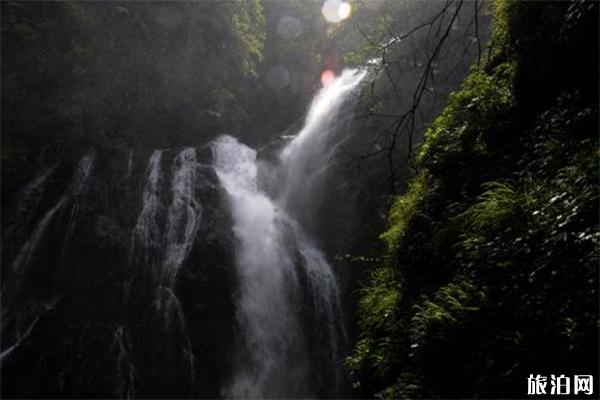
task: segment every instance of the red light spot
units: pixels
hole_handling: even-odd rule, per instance
[[[323,87],[326,87],[332,84],[336,77],[335,73],[331,70],[325,70],[321,75],[321,83]]]

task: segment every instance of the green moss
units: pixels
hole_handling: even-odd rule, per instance
[[[516,11],[516,7],[519,7],[519,2],[515,0],[496,0],[492,2],[493,14],[494,16],[492,34],[490,46],[490,53],[491,58],[498,56],[501,52],[506,52],[510,45],[510,18]]]
[[[459,91],[451,94],[444,110],[434,121],[425,133],[425,140],[417,156],[417,163],[425,167],[429,165],[443,163],[442,156],[447,156],[455,152],[463,150],[461,146],[466,141],[470,141],[474,149],[479,152],[486,152],[486,147],[481,134],[492,127],[496,123],[498,116],[505,112],[513,106],[512,81],[514,75],[515,63],[510,60],[495,67],[491,75],[480,71],[474,71],[466,78]]]
[[[427,177],[426,173],[421,173],[411,181],[407,193],[397,198],[394,202],[391,208],[388,219],[388,229],[379,237],[386,243],[389,254],[393,254],[407,227],[413,217],[418,210],[421,201],[426,190],[426,185]]]

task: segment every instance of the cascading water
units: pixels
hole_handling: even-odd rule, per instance
[[[85,192],[88,187],[89,180],[96,157],[96,153],[94,149],[90,149],[85,155],[79,162],[75,172],[74,178],[70,188],[70,192],[72,196],[78,196]]]
[[[343,106],[356,98],[351,96],[367,73],[363,70],[347,69],[328,86],[323,88],[313,100],[307,115],[304,125],[298,134],[280,153],[282,179],[278,197],[279,202],[285,206],[286,210],[296,217],[306,210],[306,204],[314,203],[315,198],[320,190],[319,183],[343,139],[335,136],[335,129],[339,122],[345,118]]]
[[[196,170],[198,164],[196,158],[196,149],[186,148],[179,152],[173,160],[171,171],[171,200],[166,212],[166,218],[161,218],[165,201],[161,188],[163,180],[162,162],[163,150],[156,150],[149,159],[146,174],[146,183],[143,190],[142,201],[142,208],[132,233],[129,261],[138,266],[136,273],[148,277],[153,283],[153,309],[151,318],[157,325],[154,333],[163,344],[163,348],[156,354],[158,360],[163,356],[163,361],[156,361],[163,368],[171,368],[173,363],[179,364],[178,358],[183,360],[190,388],[194,378],[194,358],[181,305],[174,291],[177,275],[192,247],[200,224],[201,207],[195,198]],[[133,290],[131,279],[126,288],[126,299]]]
[[[299,287],[293,260],[284,232],[285,217],[272,201],[258,190],[256,158],[256,152],[230,137],[225,136],[218,139],[214,144],[215,168],[222,184],[230,198],[234,221],[234,232],[239,242],[237,250],[237,264],[240,283],[238,306],[238,322],[243,332],[242,343],[234,375],[229,387],[224,390],[226,396],[239,398],[282,397],[305,394],[300,391],[307,384],[306,365],[301,361],[305,352],[305,343],[296,306],[293,302],[293,294]]]
[[[162,150],[156,150],[149,159],[146,174],[147,178],[145,186],[143,190],[143,205],[132,234],[130,254],[130,262],[143,262],[144,266],[149,266],[153,271],[157,269],[158,258],[156,254],[160,245],[160,241],[159,237],[160,233],[157,221],[157,215],[160,204],[159,201],[159,186],[162,174],[161,168]],[[131,258],[138,257],[143,258],[139,261]]]
[[[112,346],[112,350],[116,352],[116,358],[117,360],[115,373],[116,377],[116,394],[118,398],[124,398],[129,399],[135,397],[135,378],[136,370],[129,353],[131,346],[131,341],[128,334],[123,326],[117,326],[114,331]]]
[[[342,311],[340,305],[340,295],[336,278],[331,267],[327,262],[324,255],[315,247],[311,246],[302,233],[298,231],[299,242],[298,250],[302,256],[307,278],[307,287],[310,297],[310,303],[316,327],[313,345],[316,355],[316,370],[319,375],[317,380],[322,387],[330,387],[328,394],[337,397],[343,379],[342,372],[343,352],[342,351],[347,339],[345,328],[342,319]]]
[[[72,204],[69,218],[60,258],[60,263],[62,266],[73,233],[79,219],[80,207],[80,198],[87,190],[89,180],[95,160],[96,153],[94,149],[91,149],[80,161],[78,164],[73,181],[70,187],[70,195],[72,199]]]
[[[76,221],[73,217],[76,212],[78,198],[86,191],[88,182],[95,160],[95,153],[93,148],[81,159],[75,169],[72,181],[66,194],[62,195],[54,206],[44,214],[27,241],[23,244],[14,261],[9,276],[2,288],[2,350],[0,361],[4,360],[30,333],[42,315],[56,306],[59,296],[50,296],[50,298],[33,298],[28,295],[23,288],[24,281],[32,274],[30,270],[39,248],[50,227],[56,216],[71,202],[71,216],[63,243],[67,241]],[[39,192],[40,185],[46,185],[47,180],[53,169],[43,172],[32,184],[25,187],[31,189],[23,192],[23,196],[30,196],[33,189]],[[39,197],[34,203],[40,203]],[[38,193],[37,197],[42,196]]]
[[[34,218],[47,187],[56,169],[56,165],[45,168],[35,179],[24,187],[21,191],[18,200],[18,204],[16,208],[14,217],[11,219],[8,230],[6,237],[13,237],[17,234],[19,240],[23,235],[24,231],[29,227]]]
[[[27,271],[32,259],[35,255],[37,247],[43,238],[49,226],[55,215],[70,200],[77,200],[77,196],[81,195],[86,190],[88,180],[94,163],[95,155],[95,151],[91,150],[80,160],[74,174],[73,179],[67,194],[60,197],[59,201],[42,218],[34,230],[31,236],[25,243],[19,252],[13,264],[10,286],[11,290],[16,290],[22,277]],[[28,185],[28,187],[36,187],[47,179],[47,171],[34,181],[35,185]],[[74,223],[71,218],[66,237],[67,239]],[[72,207],[71,215],[73,215],[73,210],[77,205],[75,201]],[[25,191],[24,195],[30,195],[29,191]],[[38,198],[37,202],[41,201]]]
[[[126,183],[130,180],[133,168],[133,160],[134,152],[131,148],[128,152],[127,162],[126,169],[124,176],[122,180],[125,184]]]
[[[237,239],[237,266],[240,285],[237,316],[241,335],[234,376],[223,394],[233,398],[303,397],[327,394],[337,396],[341,385],[342,349],[345,338],[340,307],[339,291],[334,273],[321,252],[313,245],[298,223],[288,215],[289,200],[323,165],[319,157],[329,157],[334,150],[328,134],[348,96],[364,77],[365,72],[350,70],[344,72],[333,84],[321,91],[312,104],[304,127],[296,138],[285,147],[280,155],[283,180],[274,196],[278,201],[273,201],[259,190],[256,152],[231,137],[222,136],[213,143],[214,165],[221,183],[229,195],[234,222],[234,232]]]
[[[177,155],[173,162],[171,187],[172,199],[167,215],[164,246],[165,250],[157,295],[157,311],[162,313],[166,329],[171,330],[175,324],[183,339],[183,357],[186,361],[191,387],[194,379],[194,358],[180,302],[173,290],[178,272],[190,251],[199,228],[201,213],[201,207],[195,198],[194,187],[196,179],[196,150],[192,148],[186,148]]]
[[[25,275],[33,257],[35,256],[35,252],[38,245],[46,233],[49,225],[54,218],[55,214],[64,206],[68,199],[66,196],[62,196],[56,205],[46,213],[31,235],[28,241],[24,244],[16,258],[12,270],[12,278],[11,287],[18,288],[22,276]]]
[[[156,150],[149,159],[146,175],[147,179],[143,192],[143,205],[132,234],[130,254],[129,261],[143,264],[141,268],[149,268],[158,286],[157,290],[158,294],[157,308],[162,308],[161,292],[172,290],[178,272],[189,253],[199,227],[201,212],[201,206],[195,199],[194,189],[197,163],[195,148],[186,148],[176,155],[173,161],[171,185],[171,202],[168,208],[163,230],[158,215],[163,207],[161,199],[162,167],[162,150]],[[165,302],[170,304],[172,295],[165,295]]]
[[[90,150],[74,167],[62,163],[42,171],[22,192],[13,209],[28,224],[13,237],[3,255],[2,318],[2,343],[0,363],[14,384],[6,393],[47,394],[68,397],[74,394],[96,395],[95,388],[102,388],[101,397],[227,397],[243,398],[340,397],[343,385],[342,372],[345,336],[336,275],[289,199],[298,195],[323,170],[340,139],[332,129],[346,115],[345,108],[361,78],[361,72],[344,72],[332,85],[319,93],[312,105],[303,130],[282,152],[279,164],[267,172],[268,164],[257,161],[257,152],[226,135],[213,142],[213,168],[197,162],[205,155],[192,148],[155,150],[141,167],[141,152],[124,154],[121,163],[103,155],[96,170],[96,153]],[[266,177],[281,177],[276,189],[268,194],[262,190],[261,173]],[[34,388],[27,384],[38,375],[47,379]],[[311,194],[307,194],[305,208],[311,208]],[[71,171],[71,182],[60,182]],[[41,360],[33,369],[32,360]]]
[[[190,250],[199,227],[201,212],[201,207],[194,197],[195,169],[197,164],[195,148],[187,148],[180,152],[176,157],[174,161],[172,183],[172,201],[167,213],[165,253],[161,281],[163,286],[172,287],[178,271]]]
[[[196,178],[196,151],[192,148],[186,148],[177,154],[173,161],[171,184],[171,202],[168,208],[164,230],[160,227],[159,214],[164,207],[161,200],[162,168],[162,150],[156,150],[149,159],[146,174],[147,178],[142,197],[143,204],[132,235],[132,247],[130,251],[130,257],[138,257],[138,261],[151,269],[156,279],[162,287],[172,288],[178,271],[185,259],[189,253],[199,227],[201,212],[201,207],[194,197],[194,186]]]

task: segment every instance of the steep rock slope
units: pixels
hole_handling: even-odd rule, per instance
[[[347,362],[354,387],[364,397],[524,397],[528,374],[598,374],[598,3],[583,1],[579,2],[495,2],[495,27],[487,62],[481,70],[473,70],[460,89],[451,96],[444,111],[429,128],[417,162],[417,172],[407,193],[396,199],[389,216],[389,228],[382,236],[389,248],[385,263],[371,273],[360,293],[360,338]]]

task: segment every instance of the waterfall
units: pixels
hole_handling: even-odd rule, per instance
[[[296,166],[293,170],[305,168],[299,164],[306,162],[308,157],[320,155],[331,149],[318,147],[325,144],[330,132],[331,125],[340,117],[338,113],[343,104],[348,100],[348,96],[358,85],[366,75],[366,70],[347,69],[328,86],[322,88],[312,101],[304,125],[298,134],[281,152],[281,158],[287,164],[292,164]]]
[[[128,152],[126,168],[126,170],[122,180],[125,183],[129,182],[132,173],[133,167],[133,162],[134,150],[130,149]]]
[[[190,251],[200,225],[201,207],[195,198],[196,169],[198,165],[196,159],[196,150],[192,148],[186,148],[177,154],[173,162],[171,186],[172,200],[168,209],[165,230],[164,255],[156,304],[158,313],[162,313],[163,323],[167,331],[180,332],[183,339],[182,356],[185,361],[189,377],[191,389],[194,379],[194,356],[186,325],[185,319],[180,302],[173,290],[178,272]]]
[[[346,336],[335,272],[289,201],[322,170],[339,142],[333,130],[364,73],[346,71],[331,86],[321,91],[313,101],[303,130],[284,148],[268,177],[283,177],[272,193],[263,192],[258,168],[272,167],[257,161],[257,152],[229,136],[221,136],[212,143],[213,168],[198,163],[206,155],[191,148],[154,150],[146,160],[143,174],[134,165],[133,151],[129,152],[115,178],[107,168],[95,170],[96,154],[92,148],[72,169],[71,179],[58,189],[51,186],[68,168],[47,168],[21,192],[16,213],[29,223],[19,238],[12,240],[1,294],[2,312],[0,363],[24,369],[31,354],[45,353],[47,340],[55,340],[67,356],[55,363],[61,394],[85,384],[86,374],[117,397],[153,396],[197,397],[206,386],[214,394],[235,398],[340,397],[343,383],[342,369]],[[95,357],[93,365],[82,364],[82,372],[72,372],[78,381],[63,383],[63,364],[78,356]],[[81,343],[90,329],[102,329],[82,345],[67,335],[81,335]],[[139,196],[136,215],[121,215],[129,211],[133,196]],[[95,369],[108,367],[110,378],[95,376]],[[131,186],[137,187],[137,177],[141,179],[139,192],[126,190]],[[306,209],[311,207],[310,197],[304,197]],[[122,204],[116,211],[111,202]],[[57,354],[51,347],[49,357]]]
[[[12,264],[12,270],[9,277],[2,288],[2,351],[0,359],[3,360],[30,334],[42,315],[54,307],[58,301],[58,296],[47,299],[32,298],[23,288],[24,280],[30,276],[30,271],[39,248],[56,216],[71,202],[71,212],[63,242],[63,249],[70,236],[76,222],[78,199],[86,190],[91,172],[94,165],[95,153],[92,148],[80,161],[75,169],[72,180],[67,193],[62,195],[54,206],[46,212],[36,226],[31,235],[21,248]],[[29,188],[38,188],[46,181],[52,170],[41,175]],[[29,197],[33,191],[26,189],[22,194]],[[10,345],[4,346],[10,340]]]
[[[177,273],[190,250],[199,227],[201,212],[201,207],[194,197],[194,187],[196,176],[196,151],[192,148],[187,148],[180,152],[176,157],[173,164],[172,189],[172,202],[168,210],[166,226],[166,241],[165,254],[161,281],[164,286],[172,287]]]
[[[49,225],[54,218],[54,216],[64,205],[67,201],[67,196],[62,196],[55,206],[46,213],[34,230],[31,236],[23,246],[19,252],[13,264],[12,272],[14,275],[12,285],[16,288],[18,286],[22,276],[26,273],[37,248],[42,239],[45,235]]]
[[[343,380],[343,347],[347,339],[345,328],[341,319],[342,313],[340,302],[340,295],[336,278],[331,267],[327,262],[324,255],[315,247],[310,245],[309,241],[299,231],[299,251],[303,259],[303,264],[306,269],[311,307],[315,324],[317,326],[316,333],[317,337],[312,341],[317,354],[317,373],[322,374],[320,382],[330,387],[330,395],[337,396]]]
[[[162,150],[155,150],[149,160],[146,172],[147,177],[142,196],[143,203],[142,208],[133,231],[131,243],[130,256],[130,261],[143,262],[145,266],[150,267],[153,272],[158,268],[157,264],[158,260],[157,253],[159,251],[160,241],[159,237],[160,233],[157,220],[157,214],[160,206],[159,199],[160,185],[162,174],[161,168]],[[132,260],[133,257],[140,257],[140,253],[144,258],[141,260]]]
[[[288,397],[292,394],[308,394],[301,391],[307,383],[306,371],[302,361],[306,349],[297,310],[292,297],[299,287],[292,254],[288,249],[284,229],[286,218],[270,199],[258,190],[256,158],[256,152],[227,135],[214,142],[215,167],[217,174],[231,201],[234,223],[234,233],[239,243],[237,250],[237,266],[240,283],[237,317],[243,336],[235,374],[229,387],[224,390],[227,396],[237,398]]]
[[[30,335],[40,318],[47,312],[53,309],[61,298],[53,298],[48,301],[39,303],[31,302],[25,309],[27,311],[12,317],[17,320],[9,327],[7,323],[4,321],[9,311],[4,309],[2,313],[3,325],[3,341],[6,340],[7,334],[14,337],[14,339],[10,345],[5,348],[3,348],[0,354],[0,366],[4,362],[9,355]]]
[[[5,236],[13,238],[15,234],[20,236],[18,238],[19,240],[30,225],[34,218],[47,187],[56,169],[56,165],[45,168],[34,180],[26,185],[21,191],[18,199],[18,203],[15,212],[15,216],[11,218],[9,230]]]
[[[237,302],[237,318],[240,329],[240,340],[234,375],[224,394],[232,398],[309,397],[324,393],[338,397],[342,380],[343,346],[345,335],[341,313],[339,289],[332,268],[301,227],[290,215],[291,196],[298,196],[305,200],[303,207],[310,207],[310,200],[301,195],[303,189],[326,165],[337,144],[330,135],[344,104],[365,75],[364,71],[348,70],[318,94],[312,103],[304,126],[299,133],[280,153],[282,180],[276,189],[273,201],[259,189],[256,152],[230,136],[222,136],[213,142],[214,166],[220,181],[229,196],[234,223],[234,233],[237,239],[236,258],[240,287]]]
[[[355,91],[362,80],[366,75],[366,71],[351,69],[347,69],[328,86],[321,89],[311,103],[304,125],[299,132],[282,151],[280,155],[281,167],[283,176],[279,193],[279,200],[289,212],[296,216],[306,210],[306,204],[314,203],[315,197],[319,195],[319,183],[327,168],[343,139],[337,138],[335,134],[335,127],[347,116],[343,114],[345,104],[356,97],[349,96]]]
[[[166,226],[162,230],[158,219],[158,215],[162,207],[161,196],[162,174],[162,150],[154,151],[148,162],[146,173],[146,183],[143,190],[142,199],[142,208],[132,234],[132,248],[129,256],[136,257],[143,256],[141,261],[147,266],[151,268],[155,276],[163,286],[172,287],[178,270],[189,253],[199,227],[201,212],[201,207],[194,197],[194,187],[196,179],[196,151],[192,148],[186,148],[177,154],[173,161],[171,184],[171,193],[172,199],[167,211]]]
[[[66,233],[63,243],[60,259],[60,265],[63,265],[69,243],[72,235],[79,220],[81,197],[87,190],[90,177],[95,160],[95,151],[92,147],[79,162],[75,171],[74,177],[69,189],[69,193],[72,199],[72,202],[69,219],[67,224]]]
[[[199,228],[201,212],[201,207],[195,198],[194,187],[196,179],[196,151],[192,148],[186,148],[175,156],[172,166],[171,191],[171,202],[168,208],[164,227],[159,220],[159,213],[163,207],[161,199],[162,171],[162,150],[156,150],[149,159],[146,174],[146,183],[143,190],[142,199],[142,208],[133,231],[129,259],[143,264],[144,268],[150,268],[159,288],[159,292],[164,288],[173,289],[177,273],[188,255]]]
[[[92,147],[82,158],[79,162],[76,169],[70,189],[71,195],[74,196],[78,196],[84,193],[88,186],[89,180],[95,160],[95,151]]]
[[[155,354],[159,368],[172,368],[176,365],[185,367],[191,389],[194,379],[194,357],[182,307],[174,291],[177,275],[191,249],[200,226],[201,214],[201,206],[195,197],[196,171],[198,166],[195,148],[185,148],[174,157],[171,169],[170,202],[166,210],[166,217],[162,217],[166,195],[162,188],[164,174],[162,170],[163,150],[155,150],[149,159],[146,171],[146,181],[142,196],[142,208],[132,233],[129,261],[138,267],[136,273],[149,277],[154,286],[153,293],[152,321],[156,324],[148,335],[156,335],[156,340],[160,340],[162,348],[158,349]],[[133,276],[125,289],[126,300],[132,289]],[[176,361],[178,356],[183,362]]]
[[[131,341],[127,332],[126,331],[124,326],[117,326],[114,330],[113,335],[112,350],[116,352],[117,363],[115,372],[116,376],[116,398],[129,399],[135,397],[135,377],[136,371],[130,355]]]
[[[36,251],[39,244],[45,235],[48,228],[55,215],[70,200],[74,200],[86,190],[89,177],[93,166],[95,151],[92,149],[80,160],[75,170],[68,194],[62,196],[54,207],[49,210],[42,218],[34,230],[32,234],[22,247],[14,261],[12,271],[14,275],[11,285],[12,289],[16,289],[19,285],[21,278],[26,272]],[[74,224],[73,215],[77,206],[75,201],[71,209],[71,216],[64,242],[68,240]],[[51,174],[51,170],[43,174],[37,179],[28,188],[37,188],[47,180],[47,175]],[[27,196],[31,196],[31,190],[25,190],[23,195]]]

